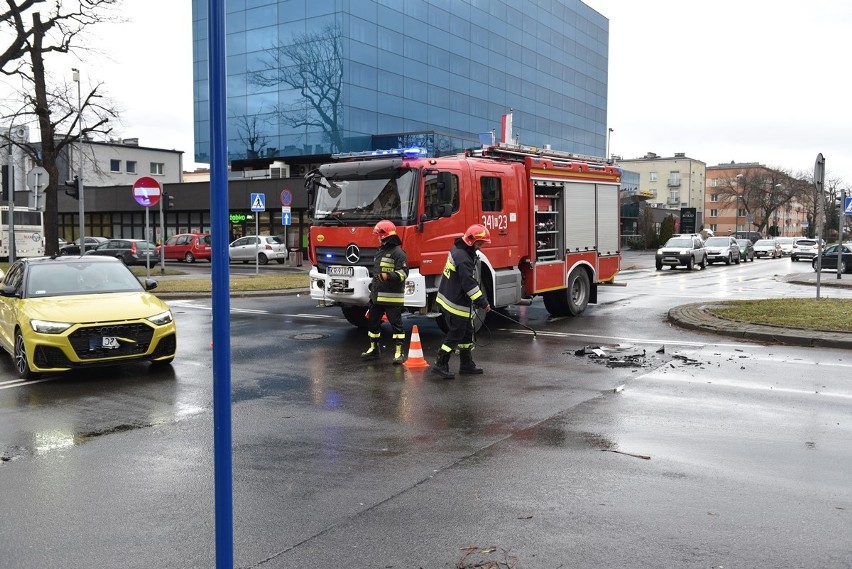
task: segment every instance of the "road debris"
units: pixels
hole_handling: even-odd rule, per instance
[[[477,546],[459,548],[464,553],[454,569],[516,569],[520,567],[518,557],[513,555],[511,557],[508,550],[493,546],[481,548]]]
[[[601,451],[607,452],[611,452],[642,459],[645,460],[650,460],[652,456],[630,453],[613,449],[601,449]]]

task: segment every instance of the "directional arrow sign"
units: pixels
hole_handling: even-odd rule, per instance
[[[145,207],[152,207],[158,204],[161,196],[161,188],[158,181],[148,176],[137,179],[133,186],[133,195],[135,200],[141,205]]]
[[[292,215],[290,206],[282,206],[282,225],[287,226],[291,225],[292,219]]]
[[[265,207],[265,194],[261,193],[251,193],[251,211],[256,212],[264,212],[266,208]]]

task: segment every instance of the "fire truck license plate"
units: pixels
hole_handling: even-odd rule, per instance
[[[354,271],[352,267],[336,266],[329,266],[326,273],[330,276],[347,277],[351,277],[354,275]]]

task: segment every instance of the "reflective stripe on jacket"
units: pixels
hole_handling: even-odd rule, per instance
[[[384,273],[388,274],[388,280],[373,280],[371,287],[371,301],[375,304],[404,306],[404,284],[409,272],[407,261],[407,255],[401,247],[401,242],[397,236],[390,236],[383,241],[374,259],[374,276]]]
[[[460,317],[466,318],[470,317],[472,303],[482,307],[487,306],[487,300],[477,281],[477,263],[475,249],[466,245],[461,239],[456,239],[454,247],[450,250],[439,287],[437,298],[437,303],[450,313]]]

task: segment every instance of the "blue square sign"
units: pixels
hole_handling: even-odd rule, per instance
[[[266,210],[265,205],[265,194],[261,193],[251,193],[251,212],[263,212]]]
[[[845,197],[844,208],[844,215],[852,215],[852,197]]]

